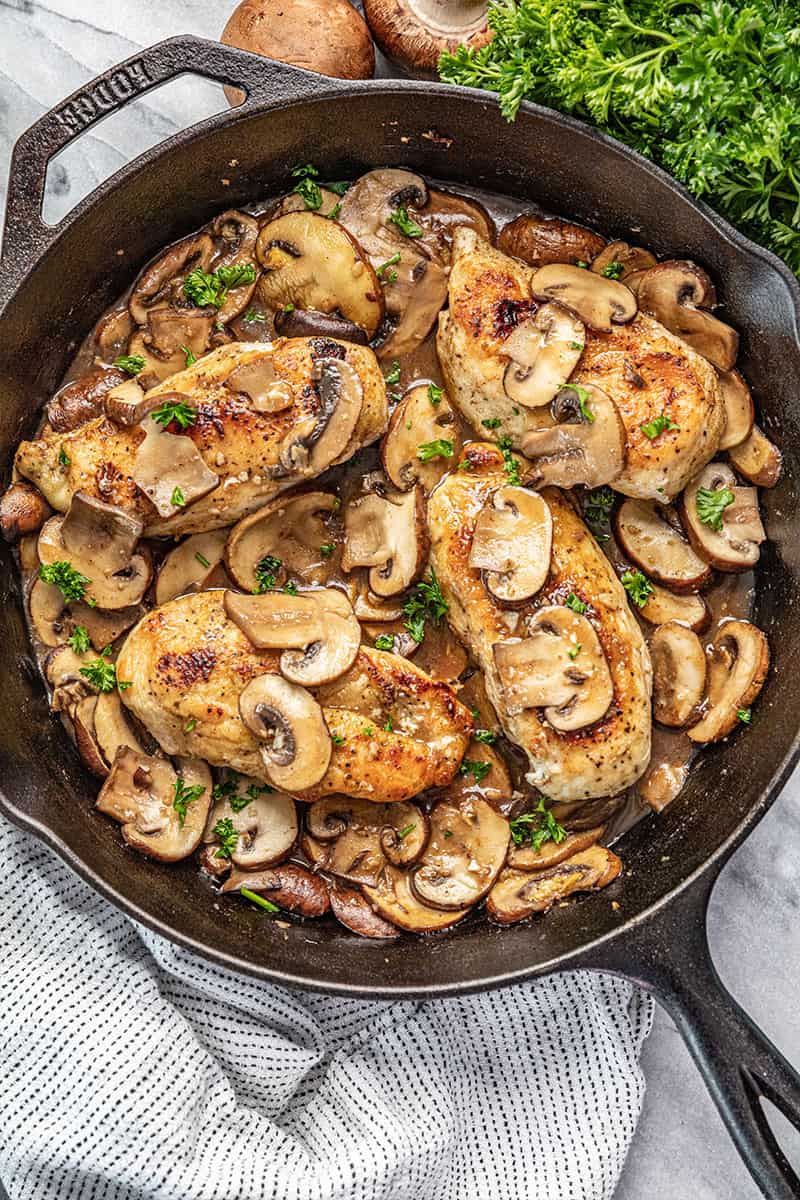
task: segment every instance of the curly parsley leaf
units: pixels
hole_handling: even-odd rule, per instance
[[[388,222],[393,224],[406,236],[410,238],[418,238],[423,236],[423,230],[409,215],[405,207],[399,206],[389,215]]]
[[[90,648],[91,643],[88,631],[84,626],[77,625],[67,640],[68,645],[72,648],[75,653],[81,655],[85,654]]]
[[[721,532],[723,523],[723,515],[726,508],[734,503],[735,497],[729,489],[724,487],[717,489],[699,488],[696,494],[696,510],[700,521],[716,532]]]
[[[52,563],[41,563],[39,569],[39,577],[45,582],[57,586],[66,601],[74,601],[83,599],[86,593],[86,588],[92,581],[78,571],[67,561],[60,560]]]
[[[431,567],[429,575],[417,584],[403,607],[405,618],[404,627],[416,642],[421,643],[424,637],[426,620],[431,620],[437,628],[449,610],[449,605],[443,595],[433,567]]]
[[[680,427],[665,413],[661,413],[651,421],[641,424],[640,428],[644,434],[648,439],[653,440],[666,431],[679,431]]]
[[[417,458],[423,462],[427,462],[437,457],[448,458],[452,457],[454,448],[453,441],[448,439],[437,439],[430,442],[420,444],[417,449]]]
[[[129,375],[134,376],[140,373],[145,368],[145,359],[139,355],[123,355],[114,360],[112,365],[124,371]]]
[[[169,400],[151,411],[150,417],[165,429],[174,422],[182,431],[195,424],[197,417],[197,410],[190,405],[186,400],[180,398],[175,400]]]
[[[277,580],[277,575],[282,565],[282,560],[272,555],[266,555],[257,564],[254,571],[256,582],[255,594],[262,594],[275,588]]]
[[[220,844],[215,857],[223,859],[230,859],[237,846],[239,838],[239,833],[234,827],[232,819],[228,817],[219,819],[214,826],[212,832]]]
[[[566,839],[567,831],[555,818],[545,804],[545,798],[541,795],[535,811],[522,814],[510,822],[511,837],[517,847],[529,842],[533,849],[538,851],[545,842],[553,840],[558,845]]]
[[[182,777],[178,776],[176,780],[172,807],[178,815],[180,826],[184,825],[189,804],[193,802],[203,794],[206,789],[200,784],[188,786]]]
[[[621,577],[622,584],[629,597],[637,607],[643,608],[654,591],[653,585],[647,577],[639,570],[627,570]]]
[[[459,770],[462,775],[472,775],[476,783],[480,783],[491,770],[491,763],[486,761],[464,760],[460,765]]]

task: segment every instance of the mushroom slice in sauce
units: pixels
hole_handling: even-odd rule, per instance
[[[0,500],[0,529],[5,540],[11,542],[20,537],[37,532],[51,514],[51,510],[46,500],[34,485],[23,481],[12,483]]]
[[[707,562],[695,553],[685,536],[676,515],[673,511],[655,502],[627,498],[614,515],[615,535],[625,555],[651,579],[677,592],[697,592],[709,582],[712,572]]]
[[[676,622],[670,622],[656,629],[650,642],[650,652],[653,669],[653,710],[655,719],[662,725],[679,728],[688,725],[699,712],[699,707],[704,695],[706,678],[706,659],[704,649],[697,635],[686,627]]]
[[[560,843],[550,840],[537,847],[530,842],[518,846],[512,843],[509,847],[508,860],[509,867],[522,871],[544,870],[553,867],[590,847],[600,840],[605,831],[605,826],[600,824],[592,828],[569,833]]]
[[[575,314],[589,328],[600,331],[610,332],[614,324],[626,324],[635,317],[637,310],[637,299],[626,286],[612,279],[597,275],[580,267],[563,264],[549,264],[536,270],[531,279],[531,294],[539,301],[554,301]]]
[[[739,714],[747,711],[760,692],[769,668],[769,646],[765,635],[756,626],[745,620],[726,620],[721,625],[707,651],[707,697],[705,710],[702,720],[688,730],[688,737],[695,743],[715,742],[727,736],[737,725],[741,719]]]
[[[37,637],[44,646],[54,647],[63,644],[72,624],[65,610],[65,603],[61,592],[54,584],[50,584],[37,577],[33,582],[28,595],[28,608],[31,622]]]
[[[410,388],[392,414],[381,445],[381,458],[385,473],[398,490],[405,491],[419,483],[428,494],[447,471],[452,460],[436,456],[423,463],[418,454],[420,446],[444,439],[453,443],[453,459],[459,456],[463,440],[452,409],[445,394],[433,393],[436,403],[432,402],[430,385],[422,384]]]
[[[195,590],[203,590],[211,576],[222,561],[229,530],[221,529],[189,536],[166,555],[158,574],[155,587],[155,602],[159,606],[174,598]]]
[[[319,782],[327,772],[332,752],[332,744],[320,705],[305,689],[278,676],[265,674],[255,678],[244,688],[239,698],[239,711],[246,728],[263,743],[261,754],[268,777],[275,787],[290,792],[304,790]]]
[[[503,345],[503,352],[510,360],[504,374],[503,387],[508,399],[527,408],[539,408],[550,403],[562,386],[566,383],[580,359],[585,344],[585,329],[583,323],[572,313],[558,304],[551,303],[540,306],[535,314],[516,327]]]
[[[607,660],[596,632],[586,617],[563,606],[553,605],[538,609],[528,627],[527,636],[521,641],[497,642],[493,648],[495,661],[505,693],[508,711],[512,713],[543,706],[545,719],[556,729],[565,732],[581,729],[598,721],[605,715],[613,699],[613,685]]]
[[[456,803],[462,797],[477,795],[499,810],[514,797],[514,788],[510,773],[505,761],[491,746],[472,739],[464,756],[464,763],[477,762],[488,764],[489,769],[479,779],[470,771],[460,772],[448,786],[447,796]]]
[[[281,336],[289,338],[308,337],[319,337],[365,345],[369,344],[369,337],[362,327],[340,316],[315,310],[296,309],[278,310],[274,318],[275,329]]]
[[[162,254],[142,270],[133,287],[129,302],[129,311],[137,325],[144,325],[153,307],[166,302],[172,294],[171,285],[177,283],[196,268],[208,271],[214,251],[213,240],[207,232],[192,234],[171,246]]]
[[[411,875],[411,887],[417,899],[434,907],[446,910],[458,910],[474,905],[489,891],[505,862],[509,840],[509,821],[480,797],[467,795],[456,801],[444,799],[435,806],[430,815],[431,832],[426,848],[419,864]]]
[[[559,392],[552,404],[552,414],[559,424],[527,433],[522,440],[521,452],[534,463],[529,482],[535,486],[552,485],[569,488],[579,484],[592,488],[613,482],[621,473],[625,464],[626,444],[625,428],[614,403],[605,392],[595,386],[566,384]]]
[[[355,887],[348,887],[337,880],[332,880],[329,886],[329,895],[331,912],[344,927],[360,936],[375,939],[392,939],[399,937],[400,931],[373,911],[361,890]]]
[[[199,451],[190,437],[169,432],[148,416],[140,424],[146,436],[136,450],[131,476],[136,484],[152,503],[161,517],[168,518],[177,514],[184,507],[206,495],[218,485],[219,477],[207,467]],[[165,401],[171,394],[162,394],[161,401]]]
[[[141,619],[145,610],[141,603],[119,609],[105,610],[97,606],[93,607],[84,601],[74,601],[69,604],[69,612],[72,622],[86,628],[92,645],[98,651],[112,643]]]
[[[150,581],[152,568],[149,555],[134,551],[142,529],[142,522],[119,509],[78,491],[73,497],[67,515],[54,517],[47,521],[40,533],[38,543],[39,558],[44,565],[65,560],[89,581],[86,585],[87,597],[102,609],[120,609],[139,603]]]
[[[270,219],[273,220],[291,213],[307,211],[307,206],[304,198],[296,192],[290,192],[281,198],[270,215]],[[341,196],[327,188],[320,186],[321,203],[319,208],[312,210],[329,219],[341,203]]]
[[[687,486],[681,498],[681,513],[689,539],[699,555],[714,567],[722,571],[733,572],[745,571],[753,567],[760,557],[760,545],[766,538],[759,511],[757,488],[738,486],[732,470],[725,463],[711,463]],[[701,520],[701,514],[709,509],[710,492],[730,501],[717,513],[718,528]]]
[[[644,605],[636,610],[651,625],[660,625],[671,621],[675,621],[700,634],[708,629],[711,623],[711,611],[706,600],[699,594],[686,594],[676,595],[656,584],[652,584],[652,591],[648,596]]]
[[[325,522],[339,508],[339,499],[331,493],[313,491],[293,496],[282,496],[238,522],[230,532],[225,549],[226,566],[235,584],[250,593],[258,587],[257,568],[265,559],[278,560],[281,565],[275,572],[277,581],[279,572],[285,568],[307,582],[320,583],[326,581],[332,555],[325,556],[323,549],[332,546],[331,532]]]
[[[750,434],[744,441],[728,451],[730,460],[737,472],[755,486],[767,488],[773,488],[780,478],[782,470],[782,453],[764,434],[758,425],[754,425]]]
[[[428,819],[415,804],[404,802],[386,804],[332,795],[312,804],[307,811],[304,849],[316,867],[354,883],[376,884],[381,871],[387,861],[396,866],[406,866],[417,861],[427,842],[429,827]]]
[[[62,433],[72,431],[101,415],[107,394],[126,379],[124,371],[111,367],[95,367],[77,379],[71,381],[58,390],[47,406],[46,411],[48,423],[55,432]]]
[[[544,584],[549,574],[552,543],[552,518],[546,501],[537,493],[523,487],[505,486],[497,489],[479,513],[475,526],[468,561],[470,568],[481,570],[486,588],[498,600],[511,603],[519,603],[535,595]]]
[[[234,792],[225,794],[222,799],[215,802],[207,820],[203,840],[207,843],[214,843],[217,839],[214,830],[220,821],[230,821],[232,828],[238,834],[236,845],[230,852],[230,860],[238,867],[249,870],[272,866],[283,861],[290,853],[298,836],[298,824],[295,801],[284,793],[266,790],[260,782],[246,777],[238,777]]]
[[[105,761],[109,765],[113,763],[120,748],[126,747],[143,754],[143,749],[128,720],[118,692],[101,693],[97,697],[93,717],[94,733],[96,741]]]
[[[117,424],[127,427],[139,424],[150,411],[162,403],[161,395],[148,395],[136,379],[128,378],[107,392],[104,399],[104,405],[107,416]]]
[[[511,924],[537,913],[546,912],[554,904],[574,892],[599,890],[612,882],[619,874],[622,864],[613,852],[599,845],[594,845],[569,859],[543,871],[531,872],[505,869],[490,892],[487,901],[487,914],[498,924]]]
[[[427,558],[428,538],[425,520],[425,507],[421,489],[416,486],[411,492],[394,496],[381,496],[373,493],[351,502],[345,512],[345,538],[342,566],[347,573],[356,567],[369,567],[369,584],[373,593],[380,597],[393,596],[407,589],[422,573]]]
[[[245,889],[264,896],[282,909],[300,916],[311,918],[323,916],[330,908],[327,886],[324,880],[299,863],[287,862],[274,867],[252,872],[235,869],[220,890],[225,893],[236,892]]]
[[[96,776],[105,779],[109,774],[108,766],[96,741],[94,726],[94,715],[98,699],[96,695],[82,698],[69,708],[68,713],[71,720],[77,750],[85,766]]]
[[[709,310],[717,304],[716,293],[712,282],[704,270],[689,260],[668,260],[657,265],[643,275],[638,285],[637,294],[640,310],[654,317],[671,332],[679,337],[721,371],[728,371],[734,366],[738,352],[739,337],[736,331],[712,315]]]
[[[729,450],[740,445],[748,439],[753,431],[754,419],[754,405],[750,389],[741,374],[736,369],[719,373],[719,383],[725,411],[725,426],[718,447],[720,451]]]
[[[635,292],[640,278],[645,271],[657,265],[657,260],[650,251],[623,241],[615,241],[608,244],[593,261],[591,267],[592,272],[604,276],[624,281],[625,285]]]
[[[305,421],[301,420],[287,435],[279,451],[279,469],[283,474],[294,473],[300,476],[318,474],[339,459],[346,450],[356,428],[363,404],[363,389],[358,375],[349,364],[334,358],[321,358],[314,365],[312,376],[320,402],[317,412]]]
[[[428,905],[419,900],[412,890],[410,883],[410,873],[387,863],[382,869],[375,885],[362,885],[363,893],[375,911],[386,920],[400,929],[420,933],[434,932],[451,926],[463,918],[470,909],[446,910]]]
[[[273,356],[270,351],[235,368],[226,379],[225,385],[228,390],[245,396],[249,407],[254,411],[264,413],[273,413],[283,411],[294,403],[296,398],[293,386],[286,380],[280,379],[275,372]]]
[[[192,854],[200,843],[212,798],[211,775],[206,764],[198,760],[179,760],[180,766],[178,774],[167,759],[148,756],[123,745],[119,750],[97,800],[97,808],[121,823],[123,837],[127,843],[147,856],[168,862],[178,861]],[[181,806],[174,806],[187,789],[193,794],[185,807],[185,816],[181,822]]]
[[[361,638],[360,625],[344,592],[332,588],[311,591],[296,595],[274,590],[254,597],[227,590],[223,599],[227,616],[238,625],[250,642],[259,649],[281,649],[280,671],[288,681],[306,686],[316,686],[338,678],[351,667],[357,656]]]
[[[218,215],[211,224],[211,230],[222,249],[222,253],[214,262],[215,271],[221,268],[256,266],[255,249],[259,231],[259,221],[253,215],[236,210],[229,210]],[[222,305],[217,314],[217,323],[226,324],[244,312],[250,303],[257,285],[258,272],[250,282],[240,283],[226,290]]]
[[[552,263],[573,264],[592,262],[603,250],[606,244],[605,238],[584,227],[555,217],[545,217],[528,212],[517,217],[506,225],[499,234],[498,243],[500,250],[537,268]]]
[[[371,339],[381,323],[384,310],[382,290],[372,266],[358,243],[339,222],[328,219],[311,210],[286,214],[265,225],[259,234],[256,253],[265,272],[259,284],[259,297],[272,310],[286,309],[287,305],[329,313],[338,312],[346,319],[362,327]]]

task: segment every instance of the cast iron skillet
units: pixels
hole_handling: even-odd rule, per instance
[[[493,98],[463,88],[390,80],[355,83],[326,79],[189,36],[165,41],[105,73],[39,120],[19,141],[13,153],[0,287],[0,442],[6,483],[15,446],[59,380],[78,342],[154,251],[227,208],[277,189],[297,162],[315,161],[327,177],[353,176],[371,165],[407,165],[428,176],[462,181],[533,200],[549,210],[650,246],[661,255],[689,256],[703,264],[721,287],[728,317],[742,334],[742,363],[765,424],[784,451],[784,480],[762,499],[770,539],[762,556],[755,620],[768,635],[774,664],[757,709],[755,732],[703,752],[681,797],[659,818],[639,822],[620,845],[626,872],[613,890],[620,907],[613,910],[608,893],[575,902],[527,925],[505,928],[469,920],[442,937],[379,943],[352,936],[332,921],[279,929],[245,905],[215,905],[193,862],[165,868],[125,849],[115,824],[91,815],[96,788],[51,715],[30,655],[12,556],[2,549],[0,767],[2,811],[56,850],[90,884],[137,920],[218,963],[279,983],[376,998],[436,997],[489,988],[560,970],[584,967],[622,974],[656,993],[680,1028],[744,1160],[765,1194],[778,1200],[800,1197],[800,1184],[769,1129],[758,1097],[766,1096],[800,1128],[800,1077],[722,987],[709,956],[704,923],[710,890],[724,863],[777,796],[800,751],[800,677],[794,653],[800,632],[800,511],[796,499],[800,470],[800,288],[779,260],[749,242],[659,170],[619,144],[568,118],[524,104],[515,125],[505,123]],[[47,161],[78,134],[133,97],[189,71],[247,89],[244,106],[210,118],[150,151],[101,186],[54,229],[41,222],[41,205]]]

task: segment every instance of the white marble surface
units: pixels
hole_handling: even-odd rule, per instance
[[[0,208],[4,199],[9,153],[15,138],[44,111],[94,75],[149,43],[186,31],[216,38],[234,4],[228,0],[57,0],[0,0]],[[724,871],[714,897],[710,926],[715,961],[726,984],[789,1059],[800,1064],[800,1023],[797,1019],[796,983],[800,958],[800,775],[795,776],[770,813]],[[667,1196],[674,1200],[754,1200],[759,1194],[737,1157],[672,1023],[661,1011],[642,1058],[649,1085],[643,1118],[618,1190],[619,1200]],[[172,131],[224,106],[221,88],[188,76],[111,119],[64,154],[50,171],[46,215],[56,221],[103,178]],[[792,1133],[783,1143],[795,1162],[800,1163],[800,1140]]]

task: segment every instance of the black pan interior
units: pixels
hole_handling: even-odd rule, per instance
[[[16,443],[54,387],[82,336],[155,250],[226,208],[277,189],[297,162],[315,161],[328,177],[352,176],[373,165],[407,165],[432,176],[516,196],[619,237],[631,235],[661,255],[689,256],[705,266],[718,285],[726,318],[742,332],[742,367],[752,385],[764,427],[786,456],[784,478],[762,501],[770,541],[761,557],[755,619],[769,637],[774,662],[751,728],[701,756],[680,798],[660,817],[642,821],[619,843],[626,869],[621,879],[599,896],[580,899],[526,925],[501,930],[475,919],[442,936],[380,944],[353,937],[331,920],[282,929],[242,904],[218,904],[191,861],[173,868],[150,863],[123,847],[117,826],[92,814],[96,783],[82,769],[61,726],[51,717],[29,651],[12,557],[2,550],[0,775],[7,813],[55,845],[75,868],[141,919],[220,961],[270,978],[333,990],[380,994],[431,994],[475,988],[570,964],[583,946],[607,937],[669,895],[757,817],[792,761],[800,718],[800,674],[794,658],[800,635],[800,513],[797,506],[800,367],[795,284],[772,257],[743,241],[658,172],[621,147],[571,122],[531,107],[509,126],[486,96],[455,89],[382,82],[268,111],[214,120],[139,161],[77,211],[44,261],[29,272],[0,320],[0,438],[6,479]]]

